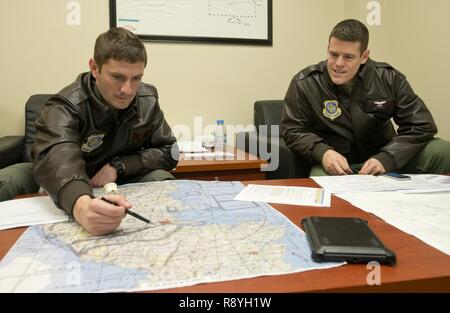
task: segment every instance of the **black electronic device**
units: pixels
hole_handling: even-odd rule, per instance
[[[412,177],[403,174],[391,172],[387,172],[389,173],[384,173],[383,176],[397,180],[410,180],[411,178]]]
[[[361,166],[351,164],[350,167],[351,171],[352,169],[352,174],[359,174],[360,170],[361,170]]]
[[[302,224],[305,230],[312,252],[312,256],[313,260],[318,262],[331,261],[346,261],[352,263],[367,263],[371,261],[375,261],[386,264],[395,265],[396,261],[395,253],[387,248],[368,226],[367,222],[359,218],[349,217],[309,217],[302,220]]]

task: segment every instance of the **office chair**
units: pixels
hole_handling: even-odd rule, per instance
[[[254,155],[256,151],[250,151],[256,148],[257,156],[268,161],[267,157],[260,153],[261,147],[270,154],[274,151],[278,150],[279,160],[278,167],[273,171],[266,171],[266,179],[304,178],[308,177],[311,166],[307,161],[297,155],[288,148],[279,128],[281,122],[284,100],[260,100],[255,102],[254,107],[254,124],[256,128],[256,132],[241,132],[237,134],[236,142],[238,148]]]
[[[31,150],[36,134],[35,122],[39,115],[43,107],[52,95],[50,94],[37,94],[31,96],[25,104],[25,135],[21,136],[6,136],[0,137],[0,169],[16,163],[32,162],[31,154]]]

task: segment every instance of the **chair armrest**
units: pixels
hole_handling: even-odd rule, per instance
[[[21,157],[24,146],[24,136],[5,136],[0,138],[0,169],[10,165],[21,162]]]
[[[311,166],[307,161],[297,155],[288,148],[283,138],[279,136],[273,136],[269,137],[264,134],[259,135],[255,132],[241,132],[236,134],[236,146],[240,149],[257,156],[269,162],[268,166],[270,170],[266,172],[266,178],[271,179],[299,178],[308,177]]]

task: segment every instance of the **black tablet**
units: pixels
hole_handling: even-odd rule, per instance
[[[308,241],[312,250],[312,259],[318,262],[331,261],[346,261],[352,263],[367,263],[371,261],[375,261],[386,264],[395,265],[396,261],[395,253],[384,246],[380,239],[374,234],[365,221],[359,218],[349,217],[309,217],[302,220],[302,224],[307,235]]]

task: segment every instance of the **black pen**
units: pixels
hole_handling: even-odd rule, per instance
[[[134,217],[138,219],[147,223],[151,223],[152,222],[148,219],[129,209],[126,209],[126,213],[129,214]],[[110,204],[115,205],[117,206],[118,205],[114,202],[104,197],[101,197],[101,201],[102,200]]]

